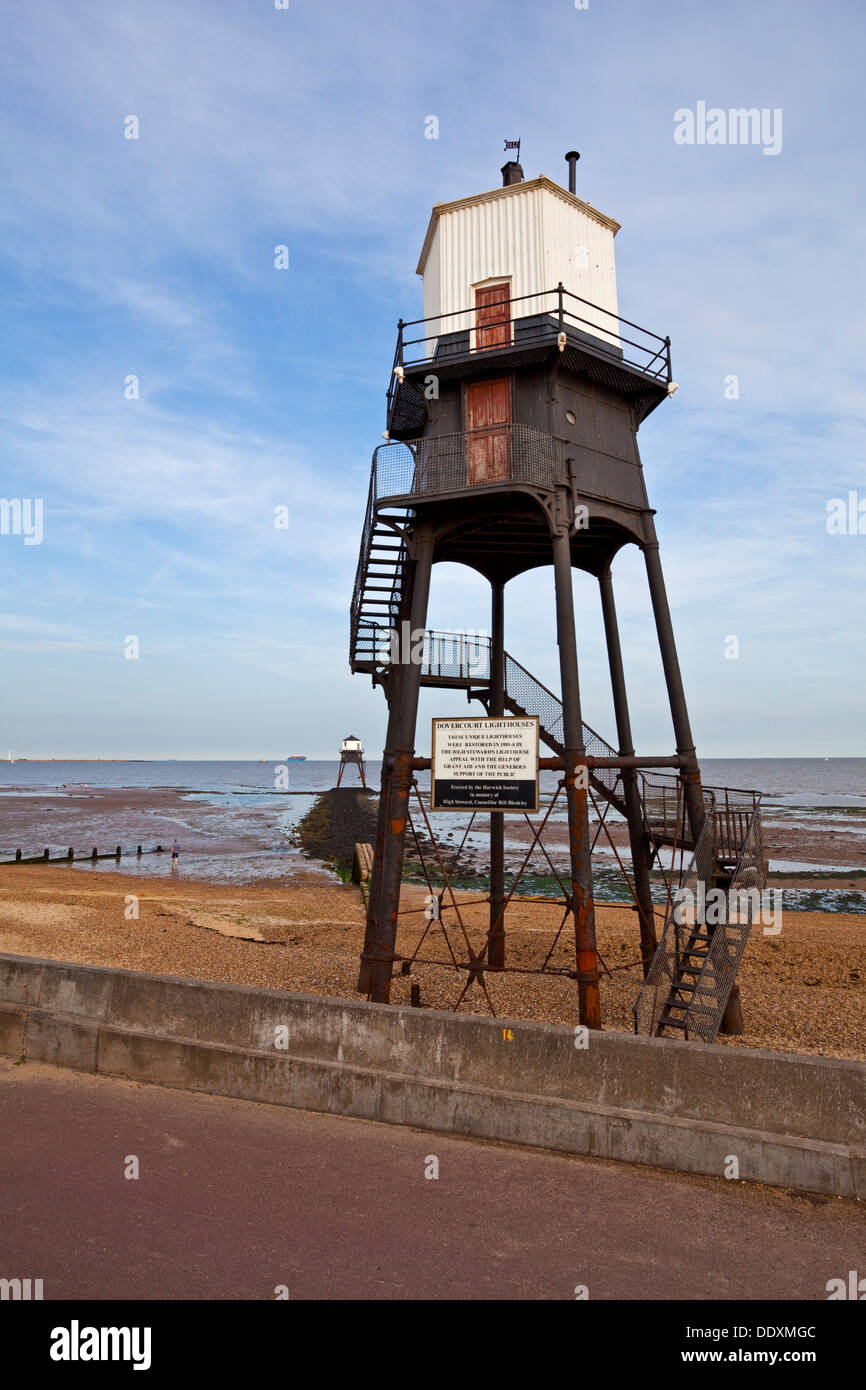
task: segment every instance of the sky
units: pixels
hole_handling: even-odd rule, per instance
[[[504,140],[520,138],[524,173],[566,181],[565,150],[579,149],[578,194],[622,224],[616,242],[619,312],[671,339],[677,391],[639,431],[696,745],[705,756],[865,756],[866,534],[856,533],[858,501],[866,514],[862,75],[866,67],[866,11],[860,1],[588,0],[448,0],[390,3],[158,0],[141,3],[4,0],[0,22],[0,498],[43,503],[41,541],[28,544],[11,511],[0,538],[0,750],[27,756],[279,758],[293,752],[331,758],[351,731],[377,756],[386,727],[384,694],[348,670],[348,613],[374,446],[380,443],[397,320],[423,313],[417,263],[432,204],[499,186]],[[613,566],[636,745],[644,755],[672,752],[673,738],[640,553],[628,547]],[[558,689],[552,569],[519,577],[506,590],[506,647],[541,679]],[[676,113],[697,106],[781,111],[781,147],[676,143]],[[611,740],[615,737],[596,584],[575,573],[584,719]],[[434,568],[430,626],[481,631],[489,626],[489,599],[479,575],[447,564]],[[429,751],[429,716],[481,712],[460,696],[423,693],[417,748]],[[828,531],[828,505],[853,493],[855,535]],[[288,247],[288,269],[275,268],[275,247]]]

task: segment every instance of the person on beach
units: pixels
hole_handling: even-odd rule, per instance
[[[171,866],[173,869],[178,867],[179,857],[179,842],[175,839],[172,845],[171,856]]]

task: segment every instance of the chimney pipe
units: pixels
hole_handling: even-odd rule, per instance
[[[580,156],[577,151],[572,150],[565,154],[565,159],[569,166],[568,189],[570,193],[576,194],[576,166]]]
[[[524,181],[524,172],[522,167],[517,161],[509,161],[501,167],[503,182],[503,186],[507,186]]]

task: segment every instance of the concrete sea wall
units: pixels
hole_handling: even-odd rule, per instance
[[[740,1179],[852,1197],[866,1197],[866,1063],[610,1033],[579,1034],[565,1027],[266,990],[0,954],[0,1053],[104,1074],[216,1094],[721,1177],[736,1157]]]

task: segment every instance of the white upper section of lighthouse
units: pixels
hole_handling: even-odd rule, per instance
[[[438,333],[447,334],[469,325],[462,312],[474,308],[476,291],[486,285],[507,282],[512,303],[509,316],[517,319],[554,310],[553,292],[560,280],[568,292],[614,316],[618,313],[613,240],[620,225],[543,175],[434,207],[417,269],[424,283],[424,317],[439,317]],[[570,302],[569,308],[587,319],[585,331],[616,340],[616,319]]]

